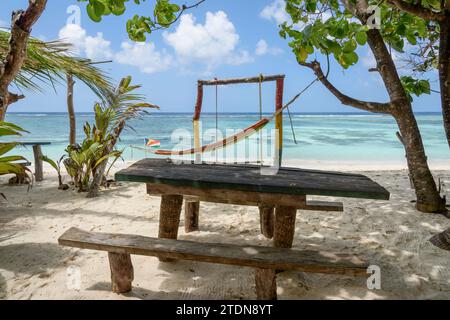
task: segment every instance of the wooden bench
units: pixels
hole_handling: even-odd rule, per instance
[[[112,285],[112,291],[116,293],[123,293],[131,291],[134,274],[130,254],[159,257],[165,259],[176,259],[250,267],[255,268],[256,295],[258,299],[268,300],[276,299],[276,270],[295,270],[305,272],[360,276],[367,276],[367,270],[368,264],[354,256],[345,254],[335,254],[317,251],[267,247],[197,242],[171,239],[155,238],[134,235],[88,232],[75,228],[70,228],[57,240],[60,245],[79,248],[106,251],[109,257]]]
[[[52,143],[50,142],[23,142],[22,145],[27,146],[32,146],[33,150],[34,157],[35,163],[35,177],[36,181],[42,181],[43,179],[43,166],[42,155],[43,157],[41,146],[44,145],[49,145]]]

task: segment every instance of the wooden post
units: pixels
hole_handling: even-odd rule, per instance
[[[202,153],[201,142],[200,135],[201,137],[199,120],[194,120],[193,122],[194,142],[194,148],[195,152],[194,153],[195,157],[194,159],[196,164],[201,164],[202,162]]]
[[[195,231],[199,231],[199,208],[200,202],[197,200],[185,200],[185,232],[187,233]]]
[[[255,274],[256,292],[258,300],[277,300],[277,295],[276,288],[277,290],[276,279],[276,271],[272,269],[255,268]]]
[[[42,150],[40,145],[34,145],[33,148],[34,157],[35,161],[35,177],[36,181],[42,181],[43,179],[43,169],[42,154]]]
[[[131,260],[130,254],[123,254],[108,252],[108,255],[110,264],[112,287],[112,291],[116,293],[124,293],[128,292],[132,290],[132,282],[134,278],[134,272]]]
[[[183,196],[179,195],[161,195],[160,215],[159,228],[159,233],[158,237],[160,238],[177,239],[180,219],[181,210],[183,201]],[[172,259],[160,258],[159,260],[163,262],[168,262],[175,261]]]
[[[201,145],[200,136],[201,135],[200,130],[200,126],[199,122],[202,108],[203,98],[203,86],[200,81],[198,81],[197,86],[197,98],[196,102],[194,115],[193,120],[194,144],[194,148],[196,151],[194,154],[194,159],[196,164],[200,164],[202,161]]]
[[[282,161],[283,137],[283,112],[280,112],[275,119],[275,127],[277,131],[277,139],[275,143],[275,160],[278,161],[278,167],[281,167]],[[277,111],[283,108],[283,99],[284,81],[284,77],[276,79],[276,105],[275,109]],[[276,163],[273,165],[277,165]]]
[[[260,219],[260,226],[261,232],[266,238],[270,239],[273,237],[274,225],[274,208],[273,206],[261,205],[260,207],[259,205]]]
[[[291,248],[292,246],[295,230],[296,211],[297,211],[296,207],[281,206],[277,206],[275,210],[275,217],[274,240],[274,246],[282,248]]]

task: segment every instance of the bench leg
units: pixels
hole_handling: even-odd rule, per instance
[[[296,214],[297,210],[296,207],[277,206],[275,212],[275,217],[274,240],[274,246],[282,248],[291,248],[292,246],[295,230],[295,226]]]
[[[160,238],[177,239],[181,212],[183,200],[183,196],[179,195],[162,195],[161,198],[160,215],[159,228],[159,232],[158,237]],[[159,260],[163,262],[169,262],[174,261],[173,259],[161,258]]]
[[[43,169],[42,154],[42,150],[40,145],[35,145],[34,147],[33,145],[33,150],[35,162],[35,178],[38,182],[43,180]]]
[[[132,290],[132,282],[134,278],[134,272],[132,264],[130,254],[123,254],[108,252],[109,259],[111,272],[112,291],[116,293],[124,293],[128,292]]]
[[[195,231],[199,231],[199,208],[200,202],[196,200],[185,200],[185,232],[187,233]]]
[[[261,205],[260,207],[259,205],[260,219],[260,226],[261,232],[266,238],[270,239],[273,237],[274,227],[274,207],[272,206]]]
[[[256,292],[258,300],[277,300],[277,295],[276,288],[277,290],[276,279],[276,271],[272,269],[267,269],[259,268],[255,270],[255,274]]]

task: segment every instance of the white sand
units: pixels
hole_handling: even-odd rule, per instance
[[[106,253],[58,246],[56,238],[71,226],[93,231],[128,233],[157,236],[159,198],[146,195],[144,184],[122,184],[103,192],[100,198],[88,199],[74,191],[58,191],[55,175],[46,168],[46,180],[27,191],[27,186],[5,186],[5,177],[1,182],[0,190],[9,200],[0,202],[0,298],[7,299],[236,299],[255,299],[253,269],[182,261],[174,263],[161,263],[154,257],[132,256],[135,274],[133,293],[118,296],[110,292],[110,275]],[[440,215],[426,214],[416,211],[412,202],[414,196],[409,184],[407,173],[403,171],[373,171],[365,173],[391,192],[391,201],[378,201],[354,199],[344,199],[345,212],[298,212],[294,247],[354,253],[381,268],[381,290],[368,290],[366,284],[367,279],[296,272],[283,272],[278,277],[278,299],[438,299],[450,299],[450,252],[435,248],[427,239],[449,227],[450,220]],[[244,244],[271,245],[259,232],[259,215],[256,208],[250,207],[201,203],[200,232],[185,234],[182,220],[180,226],[180,238],[201,241]],[[450,170],[433,172],[445,182],[447,198],[450,192]],[[78,290],[67,281],[75,278],[79,269],[81,283]],[[349,163],[351,170],[364,168]],[[314,168],[331,169],[325,165],[319,166]],[[342,169],[350,169],[343,164]]]

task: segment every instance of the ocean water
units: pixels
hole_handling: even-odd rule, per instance
[[[397,126],[392,117],[383,115],[354,113],[334,114],[292,114],[292,124],[297,140],[295,144],[289,118],[285,116],[283,136],[283,160],[308,160],[357,161],[400,161],[404,159],[404,150],[396,136]],[[122,135],[119,146],[124,152],[123,156],[125,160],[136,160],[154,155],[130,146],[143,147],[145,137],[160,140],[162,149],[172,149],[176,146],[180,147],[191,147],[192,136],[188,136],[180,146],[180,141],[172,138],[180,134],[192,135],[192,114],[172,113],[174,114],[155,113],[140,120],[130,122],[132,128],[125,131]],[[61,157],[68,142],[68,115],[63,113],[9,113],[6,120],[17,124],[30,132],[17,140],[24,141],[50,141],[52,145],[43,147],[43,153],[53,158]],[[416,114],[429,160],[443,161],[450,160],[450,152],[445,137],[441,113],[420,113]],[[242,130],[260,119],[258,114],[221,114],[218,119],[219,136],[226,137],[235,130]],[[203,138],[205,143],[215,141],[216,118],[214,114],[203,114],[202,119],[202,132],[212,134]],[[93,114],[81,113],[77,115],[77,139],[81,142],[84,134],[82,128],[85,122],[93,122]],[[264,145],[265,151],[264,159],[272,156],[271,131],[273,127],[272,123],[266,127],[269,143]],[[33,160],[31,147],[22,147],[16,151]],[[252,151],[259,143],[258,138],[259,134],[255,134],[248,142]],[[255,161],[259,159],[259,153],[246,154],[246,160]],[[229,147],[222,151],[219,157],[234,153]]]

